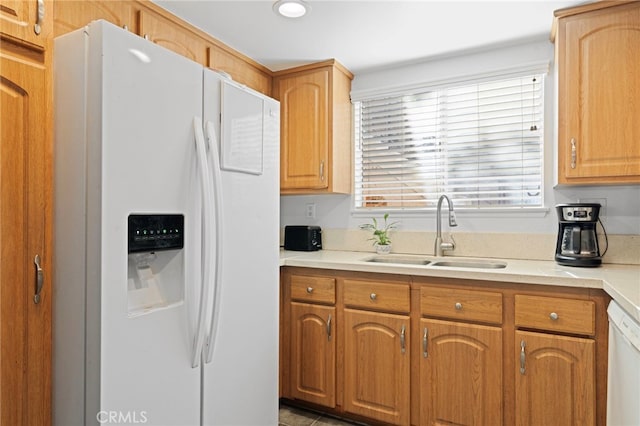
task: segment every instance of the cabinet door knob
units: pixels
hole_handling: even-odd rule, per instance
[[[312,293],[314,289],[311,287],[307,287],[306,291],[309,295],[310,294]]]
[[[373,301],[375,301],[377,298],[377,294],[375,293],[371,293],[370,295],[370,299]]]
[[[456,302],[458,303],[455,303],[455,309],[458,310],[462,310],[462,304],[460,302]]]
[[[549,318],[554,321],[558,320],[559,317],[557,313],[556,312],[552,312],[551,314],[550,312]]]

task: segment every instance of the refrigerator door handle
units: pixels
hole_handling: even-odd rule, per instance
[[[202,121],[200,117],[194,117],[193,123],[199,175],[201,181],[203,226],[204,230],[203,235],[202,261],[201,265],[202,275],[198,313],[193,345],[191,363],[193,368],[198,367],[201,359],[203,346],[205,341],[204,324],[206,321],[207,307],[211,285],[211,240],[210,235],[213,229],[211,215],[212,209],[211,205],[213,201],[211,183],[209,178],[210,174],[203,131]]]
[[[220,291],[222,283],[222,267],[223,263],[222,234],[223,215],[222,210],[222,181],[218,143],[213,122],[207,121],[205,129],[208,146],[208,158],[211,163],[209,168],[211,175],[211,179],[214,198],[214,207],[213,207],[215,226],[215,249],[216,255],[215,268],[215,278],[213,282],[213,298],[211,306],[212,311],[211,313],[208,334],[208,338],[205,349],[205,363],[211,362],[215,345],[216,332],[220,307]]]

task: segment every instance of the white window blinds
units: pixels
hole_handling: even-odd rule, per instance
[[[544,76],[538,74],[394,96],[389,96],[355,102],[356,161],[355,174],[355,208],[422,208],[434,206],[441,194],[449,194],[457,208],[509,208],[542,206],[543,134],[544,99]]]

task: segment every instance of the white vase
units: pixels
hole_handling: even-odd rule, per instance
[[[377,244],[377,242],[375,245],[376,249],[376,253],[381,254],[388,254],[390,253],[392,248],[391,244],[383,245]]]

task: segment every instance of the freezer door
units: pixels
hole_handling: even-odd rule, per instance
[[[85,370],[85,420],[77,423],[94,424],[110,422],[156,425],[196,425],[200,423],[201,370],[192,366],[195,321],[199,304],[201,269],[200,261],[202,242],[200,185],[193,126],[194,116],[202,116],[202,67],[131,33],[103,21],[98,21],[68,37],[78,37],[78,44],[66,47],[84,55],[85,64],[63,64],[56,72],[65,73],[64,66],[85,66],[84,81],[61,78],[56,88],[58,95],[70,87],[86,87],[85,104],[64,105],[64,99],[56,104],[70,109],[66,119],[86,122],[86,136],[64,142],[86,150],[85,163],[69,163],[63,167],[85,169],[77,174],[86,180],[86,191],[66,194],[68,198],[85,197],[84,211],[66,211],[63,203],[56,214],[74,216],[75,229],[57,229],[58,236],[83,235],[86,251],[85,337],[76,337],[67,348],[62,341],[55,358],[64,360],[65,352],[84,350],[84,366],[75,370]],[[142,238],[175,238],[177,233],[183,240],[183,246],[129,253],[128,236],[138,235]],[[55,392],[64,392],[64,378],[58,377]],[[128,221],[131,215],[150,217],[149,221]],[[79,310],[82,306],[65,306],[62,300],[58,309]],[[56,255],[73,257],[79,254],[71,251]],[[61,276],[57,285],[68,285]],[[157,217],[171,217],[172,222]]]
[[[204,364],[203,383],[203,425],[274,425],[278,423],[278,384],[279,204],[279,102],[227,81],[213,72],[205,70],[204,112],[210,140],[218,144],[220,155],[227,155],[227,162],[220,171],[222,185],[222,255],[221,278],[216,284],[215,309],[210,319],[215,321],[209,335],[208,362]],[[255,129],[255,119],[247,120],[246,111],[255,111],[256,104],[260,105],[260,129]],[[233,107],[228,110],[221,108],[220,96],[221,86],[226,96],[238,95],[224,103]],[[248,153],[247,162],[234,158],[238,150],[254,149],[260,151]],[[258,140],[230,140],[235,135],[262,138]],[[240,122],[250,123],[251,128],[238,127]],[[221,120],[227,132],[221,137]]]

